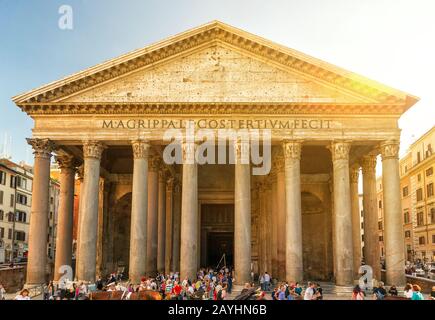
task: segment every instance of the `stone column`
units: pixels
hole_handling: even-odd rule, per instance
[[[284,168],[284,157],[282,154],[282,150],[278,151],[274,158],[274,164],[276,172],[276,197],[277,201],[275,205],[276,205],[277,220],[277,253],[278,275],[277,273],[279,279],[286,279],[286,211],[286,182]]]
[[[240,285],[242,285],[247,282],[251,282],[251,202],[250,172],[249,155],[249,143],[244,141],[237,141],[235,145],[236,156],[235,173],[235,193],[234,197],[235,201],[234,242],[234,256],[235,282]]]
[[[268,203],[270,219],[271,223],[270,230],[270,242],[271,250],[270,255],[272,278],[279,279],[278,264],[278,234],[279,230],[278,223],[278,212],[276,204],[278,202],[277,179],[277,175],[275,169],[271,174],[269,180],[270,186],[268,192],[271,195],[268,198]]]
[[[96,281],[96,258],[98,217],[99,195],[100,163],[101,156],[105,146],[101,142],[95,141],[85,141],[83,145],[84,167],[84,179],[83,183],[84,187],[81,193],[83,202],[81,206],[80,220],[79,257],[77,275],[79,281],[84,281],[92,283]]]
[[[274,266],[273,261],[273,247],[274,243],[273,232],[275,229],[273,226],[274,222],[273,215],[273,205],[272,201],[273,197],[272,190],[272,185],[269,179],[265,179],[264,184],[265,191],[264,200],[265,213],[266,217],[265,218],[267,222],[265,226],[266,242],[266,252],[265,256],[266,260],[266,271],[270,274],[272,271],[272,276],[275,277],[277,273]]]
[[[54,275],[54,280],[58,281],[65,271],[62,266],[72,267],[72,253],[73,231],[73,218],[74,196],[75,174],[75,168],[76,164],[74,159],[71,155],[63,154],[56,157],[60,170],[60,193],[56,239],[56,249]]]
[[[334,234],[335,240],[335,252],[334,262],[336,273],[336,285],[352,285],[354,276],[353,267],[352,226],[352,220],[350,194],[349,169],[349,158],[350,144],[346,142],[335,142],[331,144],[331,149],[333,165],[334,201],[334,223],[335,230]]]
[[[300,169],[301,143],[294,141],[285,141],[283,145],[285,162],[285,181],[286,203],[286,230],[285,234],[286,246],[286,280],[290,282],[302,281],[303,279],[302,223],[301,202],[301,184]]]
[[[173,178],[168,178],[166,186],[166,216],[165,237],[166,235],[165,244],[165,273],[168,274],[171,272],[172,247],[173,227]]]
[[[83,181],[84,177],[84,165],[82,164],[77,170],[77,174],[79,182],[79,204],[78,213],[76,238],[76,242],[75,263],[75,270],[74,281],[78,281],[77,275],[79,256],[79,244],[80,234],[81,216],[84,192],[83,193],[84,185]]]
[[[165,236],[166,225],[166,170],[162,164],[159,173],[159,180],[158,203],[158,239],[157,262],[157,268],[158,272],[164,272],[165,268],[165,241],[166,235]]]
[[[131,217],[130,245],[129,268],[129,277],[132,283],[140,283],[141,277],[145,275],[145,271],[147,256],[146,248],[147,232],[147,220],[148,198],[148,159],[150,146],[148,142],[139,140],[132,142],[134,162],[133,169],[132,198]]]
[[[26,286],[38,285],[46,282],[47,237],[48,231],[49,192],[50,164],[51,153],[55,147],[54,143],[47,139],[27,139],[27,142],[31,145],[34,150],[34,170],[33,185],[31,209],[29,237],[29,246],[27,270]]]
[[[353,242],[352,240],[353,250],[353,266],[355,278],[358,278],[359,267],[361,266],[362,255],[361,254],[362,249],[361,246],[361,224],[359,202],[358,182],[359,174],[359,166],[355,165],[350,168],[350,188],[351,200],[352,222],[352,234]]]
[[[180,183],[178,179],[174,180],[173,201],[173,233],[172,242],[173,240],[172,249],[172,262],[171,267],[172,271],[176,272],[180,272],[180,247],[181,225],[181,187]]]
[[[155,156],[150,157],[148,172],[148,201],[147,224],[147,239],[146,243],[147,249],[146,273],[151,276],[155,276],[157,271],[157,244],[158,240],[157,236],[158,224],[158,179],[159,181],[158,173],[158,169],[160,165],[159,157]]]
[[[381,144],[382,164],[383,203],[384,223],[385,230],[384,235],[385,250],[386,278],[387,283],[391,285],[401,286],[405,285],[405,263],[404,240],[400,189],[399,166],[398,154],[399,152],[399,141],[387,141]]]
[[[182,188],[181,224],[181,235],[180,258],[180,273],[181,279],[188,278],[192,280],[196,279],[198,252],[198,247],[197,243],[198,237],[198,193],[197,170],[197,164],[194,158],[196,147],[195,143],[191,142],[184,142],[182,146],[183,157]]]
[[[365,264],[371,266],[373,270],[373,278],[379,280],[381,279],[380,254],[378,228],[378,211],[377,202],[376,179],[376,174],[375,170],[376,166],[376,155],[368,155],[363,157],[361,162],[363,179],[363,201],[364,223],[364,256]]]

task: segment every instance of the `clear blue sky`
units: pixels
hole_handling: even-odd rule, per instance
[[[32,120],[19,110],[11,101],[11,97],[132,50],[185,30],[216,19],[306,53],[420,97],[421,101],[403,116],[400,122],[402,130],[402,153],[411,142],[435,124],[435,0],[290,0],[286,1],[270,0],[198,0],[194,1],[156,0],[52,0],[40,1],[18,0],[0,0],[0,144],[5,132],[12,136],[13,141],[12,156],[15,161],[26,160],[33,163],[30,151],[24,139],[31,136]],[[58,29],[59,7],[65,4],[73,6],[74,30]]]

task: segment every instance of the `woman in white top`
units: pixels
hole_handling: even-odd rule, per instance
[[[14,300],[30,300],[29,293],[30,292],[26,289],[23,289],[20,293],[20,294],[15,297]]]
[[[404,288],[404,296],[409,299],[411,299],[413,295],[412,285],[408,283]]]

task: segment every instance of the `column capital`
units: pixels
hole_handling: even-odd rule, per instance
[[[84,158],[88,158],[101,159],[102,154],[104,150],[106,147],[102,142],[94,140],[87,140],[83,142],[83,154]]]
[[[34,153],[35,157],[40,158],[50,159],[51,155],[51,152],[55,150],[56,146],[54,142],[48,139],[28,138],[26,140],[28,144],[32,146]]]
[[[234,151],[236,158],[236,163],[239,164],[249,164],[250,156],[249,152],[250,150],[250,144],[249,140],[239,138],[235,141],[234,142]]]
[[[150,146],[149,142],[144,140],[135,140],[131,142],[132,144],[133,153],[134,159],[144,159],[148,158],[149,154]]]
[[[56,163],[57,162],[60,169],[63,170],[73,170],[75,171],[78,164],[78,161],[72,155],[65,153],[61,153],[55,156]]]
[[[181,145],[182,155],[184,165],[185,164],[194,164],[195,162],[195,155],[198,143],[194,141],[183,141]]]
[[[332,155],[332,159],[333,161],[338,160],[348,160],[349,158],[349,153],[351,145],[348,141],[333,141],[327,148],[329,149]]]
[[[354,165],[349,168],[350,176],[350,183],[358,183],[359,175],[359,165]]]
[[[371,155],[366,155],[361,158],[361,161],[360,161],[363,172],[363,174],[366,174],[372,172],[374,173],[374,171],[376,167],[377,158],[376,155],[369,154]]]
[[[389,140],[381,143],[380,146],[382,158],[382,160],[389,159],[389,158],[398,159],[399,153],[400,144],[399,141],[395,140]]]
[[[282,142],[284,157],[286,159],[295,159],[300,160],[301,157],[302,141],[290,140],[285,140]]]
[[[153,171],[154,172],[158,171],[158,170],[160,166],[160,160],[159,156],[155,155],[151,155],[149,156],[148,167],[149,171]]]

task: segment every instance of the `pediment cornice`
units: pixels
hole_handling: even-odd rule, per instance
[[[357,114],[372,115],[399,115],[403,113],[405,108],[402,104],[395,104],[363,103],[359,104],[335,103],[212,103],[208,102],[200,103],[141,103],[31,103],[21,105],[22,110],[30,115],[49,115],[72,114],[152,114],[160,115],[167,114],[197,114],[201,115],[218,114],[260,114],[265,115],[280,114],[284,115],[301,114],[339,114],[344,115],[348,114],[353,115]]]
[[[50,103],[92,87],[171,57],[193,48],[200,46],[208,42],[220,41],[238,47],[251,53],[273,61],[291,69],[311,76],[382,104],[402,104],[407,109],[416,102],[418,98],[383,85],[301,53],[274,43],[262,38],[216,21],[185,32],[147,47],[132,52],[39,88],[12,98],[19,107],[37,103]],[[28,108],[22,108],[27,112]]]

